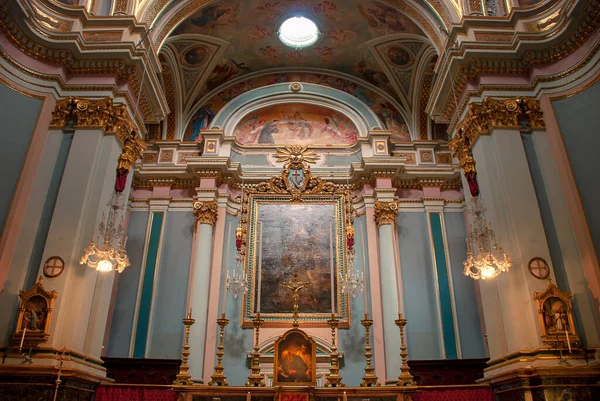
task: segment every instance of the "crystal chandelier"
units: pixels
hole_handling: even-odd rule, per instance
[[[236,299],[240,295],[246,293],[248,289],[247,286],[248,279],[247,278],[247,274],[244,268],[244,257],[246,252],[245,243],[243,222],[244,220],[244,211],[245,193],[242,187],[242,193],[240,211],[240,222],[235,233],[237,253],[236,258],[235,267],[230,277],[229,269],[227,272],[226,281],[226,290],[232,293]]]
[[[114,193],[107,205],[109,209],[108,219],[106,219],[104,212],[98,228],[98,235],[95,243],[92,239],[85,251],[79,262],[81,265],[86,264],[100,272],[109,272],[116,269],[120,274],[130,263],[123,243],[124,233],[124,220],[118,222],[123,206],[121,203],[121,193]]]
[[[346,240],[347,250],[346,259],[347,263],[346,274],[340,279],[340,288],[342,293],[347,294],[355,298],[357,294],[364,292],[364,279],[362,271],[355,268],[355,254],[354,243],[355,231],[352,224],[354,211],[352,207],[352,198],[349,190],[346,195],[347,196],[346,207]]]
[[[467,259],[464,263],[464,274],[475,279],[487,279],[494,278],[502,272],[507,272],[512,265],[512,262],[508,255],[504,252],[502,247],[496,241],[495,234],[491,225],[485,218],[484,212],[486,210],[478,197],[472,197],[469,213],[473,218],[470,227],[470,231],[467,237]]]

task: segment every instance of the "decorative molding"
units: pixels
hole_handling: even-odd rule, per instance
[[[110,98],[94,99],[85,99],[77,97],[71,97],[57,100],[49,128],[68,130],[83,129],[101,129],[107,134],[114,134],[123,146],[123,151],[119,158],[119,167],[128,169],[139,157],[146,148],[146,144],[136,132],[135,126],[129,117],[125,104],[114,104]]]
[[[386,202],[376,201],[374,205],[375,207],[374,216],[377,226],[385,225],[390,224],[394,224],[396,220],[399,206],[399,201],[396,200],[391,202]]]
[[[197,223],[202,224],[208,224],[214,227],[215,226],[218,214],[218,204],[216,200],[212,200],[203,202],[199,201],[194,202],[193,207],[196,218]]]
[[[478,51],[493,50],[485,54],[494,54],[494,47],[500,46],[497,41],[488,45],[479,45],[470,41],[461,43],[461,49],[448,57],[446,61],[446,67],[440,70],[455,71],[450,81],[453,87],[447,91],[441,107],[442,115],[449,120],[453,113],[456,103],[452,94],[462,93],[467,82],[476,80],[483,75],[489,74],[513,75],[521,75],[529,73],[534,66],[548,64],[561,60],[579,48],[590,36],[596,29],[600,23],[600,0],[590,0],[586,5],[581,7],[581,15],[585,16],[578,21],[564,19],[562,24],[558,25],[544,36],[528,33],[518,33],[511,43],[501,50],[514,51],[525,41],[534,41],[539,42],[557,34],[568,23],[578,27],[566,38],[547,48],[539,47],[528,49],[519,58],[509,59],[486,59],[480,58],[470,59],[467,64],[456,65],[457,68],[450,68],[453,59],[459,59],[464,63],[466,51]],[[438,97],[442,87],[438,86],[435,91]]]

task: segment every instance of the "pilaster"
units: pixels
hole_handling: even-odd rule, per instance
[[[398,357],[400,346],[400,341],[394,321],[402,311],[401,292],[401,279],[398,252],[398,244],[395,238],[396,220],[398,212],[398,201],[382,201],[376,200],[374,217],[378,227],[379,239],[380,284],[381,298],[386,301],[382,305],[384,344],[386,362],[385,381],[395,381],[401,365],[401,361]],[[382,194],[382,199],[389,199],[390,191],[377,191],[377,195]]]

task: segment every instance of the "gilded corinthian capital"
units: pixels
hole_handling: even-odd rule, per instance
[[[211,201],[204,201],[206,202],[196,201],[193,205],[194,213],[196,217],[196,221],[202,224],[209,224],[214,227],[216,223],[218,211],[218,206],[217,201],[213,200]]]
[[[375,201],[375,212],[374,217],[376,222],[378,226],[395,223],[398,211],[398,201],[387,202]]]

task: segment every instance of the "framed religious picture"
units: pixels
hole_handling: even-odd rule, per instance
[[[274,375],[273,386],[315,386],[316,382],[316,344],[314,340],[301,330],[297,329],[292,329],[287,332],[276,341],[274,348],[275,357],[274,362]]]
[[[19,344],[20,348],[27,348],[37,346],[48,341],[50,334],[50,326],[54,299],[58,298],[56,291],[46,291],[42,284],[42,276],[40,276],[36,284],[30,290],[19,292],[20,303],[19,308],[19,313],[12,339],[14,344]]]
[[[535,292],[533,298],[538,302],[538,310],[542,341],[546,344],[552,347],[564,347],[570,350],[572,346],[578,344],[579,338],[573,320],[573,314],[571,301],[572,295],[570,292],[563,292],[549,280],[549,284],[544,292]]]
[[[243,300],[243,327],[252,327],[252,320],[258,311],[267,326],[291,324],[294,307],[294,295],[286,285],[293,279],[308,284],[297,292],[299,322],[304,325],[326,325],[333,311],[340,317],[340,327],[349,327],[349,310],[346,297],[342,296],[338,280],[344,277],[347,251],[346,238],[347,213],[349,200],[347,192],[338,192],[332,184],[313,177],[302,153],[288,157],[281,175],[258,185],[244,195],[241,220],[247,222],[239,241],[245,244],[245,267],[248,273],[247,290]]]

